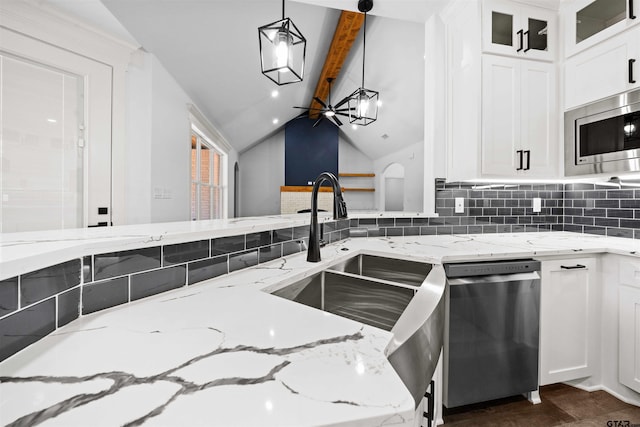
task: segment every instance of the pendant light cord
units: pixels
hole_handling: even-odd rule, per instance
[[[362,76],[362,86],[360,87],[364,88],[365,65],[366,44],[366,30],[367,14],[365,11],[364,16],[364,21],[363,42],[363,55]]]
[[[285,0],[282,0],[282,20],[286,19],[285,18]]]

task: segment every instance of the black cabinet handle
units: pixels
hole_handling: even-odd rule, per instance
[[[524,50],[525,53],[530,50],[530,31],[526,31],[524,34],[526,35],[526,40],[527,46]]]
[[[571,270],[574,269],[586,269],[586,267],[585,265],[577,264],[572,266],[567,266],[561,265],[561,269]]]
[[[516,152],[519,156],[519,167],[515,170],[522,170],[523,168],[523,150],[517,150]]]
[[[530,150],[525,150],[524,152],[526,155],[526,168],[525,166],[524,170],[530,170]]]
[[[523,50],[523,31],[522,29],[517,32],[517,33],[519,36],[519,47],[517,50],[517,52],[519,52]]]
[[[633,77],[633,64],[634,64],[636,60],[632,58],[628,60],[628,82],[632,84],[636,83],[636,81]]]
[[[636,15],[634,13],[634,9],[633,0],[629,0],[628,6],[629,8],[629,19],[636,19]]]

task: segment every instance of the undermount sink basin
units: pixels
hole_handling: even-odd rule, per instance
[[[335,264],[316,274],[274,291],[274,295],[391,332],[393,336],[384,351],[387,358],[412,395],[417,409],[434,373],[443,346],[446,277],[442,266],[425,263],[361,254]]]
[[[358,255],[331,267],[313,276],[306,278],[273,292],[274,295],[366,324],[390,331],[411,300],[431,269],[431,264],[367,255]]]

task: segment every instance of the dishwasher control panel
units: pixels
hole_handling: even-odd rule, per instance
[[[448,278],[469,277],[475,276],[498,275],[524,273],[538,271],[540,270],[540,262],[532,259],[520,259],[516,260],[508,260],[494,261],[474,262],[454,263],[444,264],[445,271]]]

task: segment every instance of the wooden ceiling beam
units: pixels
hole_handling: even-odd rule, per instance
[[[342,11],[330,46],[312,99],[309,108],[309,117],[315,119],[318,117],[319,111],[322,107],[314,98],[316,97],[326,102],[329,92],[329,85],[326,79],[331,78],[336,79],[364,21],[364,14],[358,12]],[[338,101],[332,99],[334,103]]]

